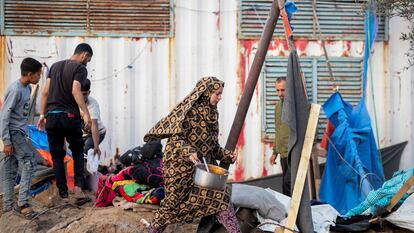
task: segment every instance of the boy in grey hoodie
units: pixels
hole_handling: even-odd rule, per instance
[[[38,84],[42,70],[42,64],[33,58],[25,58],[21,64],[21,77],[10,85],[6,91],[3,104],[0,115],[0,131],[4,146],[3,152],[6,155],[4,159],[3,180],[4,191],[3,204],[3,212],[7,212],[13,210],[14,200],[14,188],[18,167],[21,166],[21,171],[20,188],[18,198],[17,206],[14,210],[29,219],[34,218],[36,214],[31,207],[29,203],[29,191],[34,170],[35,165],[34,150],[28,143],[27,138],[27,126],[30,109],[30,101],[31,89],[30,84]]]

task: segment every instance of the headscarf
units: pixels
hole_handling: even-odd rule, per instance
[[[216,111],[216,107],[210,105],[210,98],[212,94],[224,86],[224,82],[220,80],[215,77],[204,77],[200,80],[199,80],[194,89],[170,112],[168,116],[162,119],[152,128],[149,131],[145,136],[144,139],[145,142],[151,141],[159,139],[168,138],[175,134],[179,134],[183,132],[184,126],[183,128],[183,123],[187,114],[190,109],[196,105],[196,103],[201,102],[203,106],[208,107],[213,114],[208,114],[211,116],[217,116]],[[218,119],[209,119],[213,121]]]

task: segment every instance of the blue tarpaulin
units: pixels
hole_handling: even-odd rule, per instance
[[[343,100],[339,92],[334,93],[326,102],[323,106],[325,112],[330,121],[336,129],[330,137],[330,142],[328,146],[327,161],[321,184],[319,195],[321,200],[330,204],[341,214],[346,214],[348,211],[364,201],[370,191],[380,188],[384,180],[381,162],[371,124],[371,120],[366,107],[365,102],[367,79],[367,72],[372,45],[375,40],[377,32],[378,24],[375,11],[375,0],[370,0],[365,15],[364,25],[365,35],[365,43],[364,58],[362,80],[362,97],[358,104],[353,108],[351,104]]]
[[[28,131],[29,137],[31,140],[33,146],[37,149],[39,149],[49,151],[49,147],[47,135],[45,131],[39,131],[35,125],[29,125],[28,127]]]
[[[331,122],[336,129],[330,137],[331,142],[328,147],[327,161],[321,184],[319,196],[321,200],[333,206],[339,213],[344,214],[364,200],[370,191],[381,187],[383,180],[382,170],[378,152],[371,126],[371,121],[363,98],[354,109],[351,104],[343,100],[339,92],[337,92],[330,97],[323,106],[324,111]]]

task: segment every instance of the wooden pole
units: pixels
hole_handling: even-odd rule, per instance
[[[240,133],[243,126],[250,103],[259,77],[262,69],[263,64],[265,60],[269,45],[273,35],[280,12],[279,8],[276,1],[272,1],[271,7],[267,21],[265,25],[263,33],[260,39],[259,45],[249,72],[247,81],[240,100],[233,122],[225,147],[227,149],[233,151],[235,150]],[[227,169],[229,168],[229,164],[225,163],[221,163],[220,166]]]
[[[307,127],[305,136],[304,143],[301,154],[301,158],[299,164],[298,171],[295,182],[287,220],[285,228],[284,233],[289,233],[294,232],[288,229],[294,229],[296,221],[303,190],[309,165],[309,161],[311,156],[313,144],[317,126],[320,110],[321,106],[317,104],[311,104],[311,107]]]

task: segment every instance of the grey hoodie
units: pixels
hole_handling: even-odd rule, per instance
[[[30,85],[24,86],[19,79],[10,85],[7,89],[5,94],[3,103],[2,108],[0,114],[0,121],[1,137],[5,145],[11,145],[10,136],[10,131],[17,130],[27,132],[27,126],[30,108],[30,101],[31,89]]]

